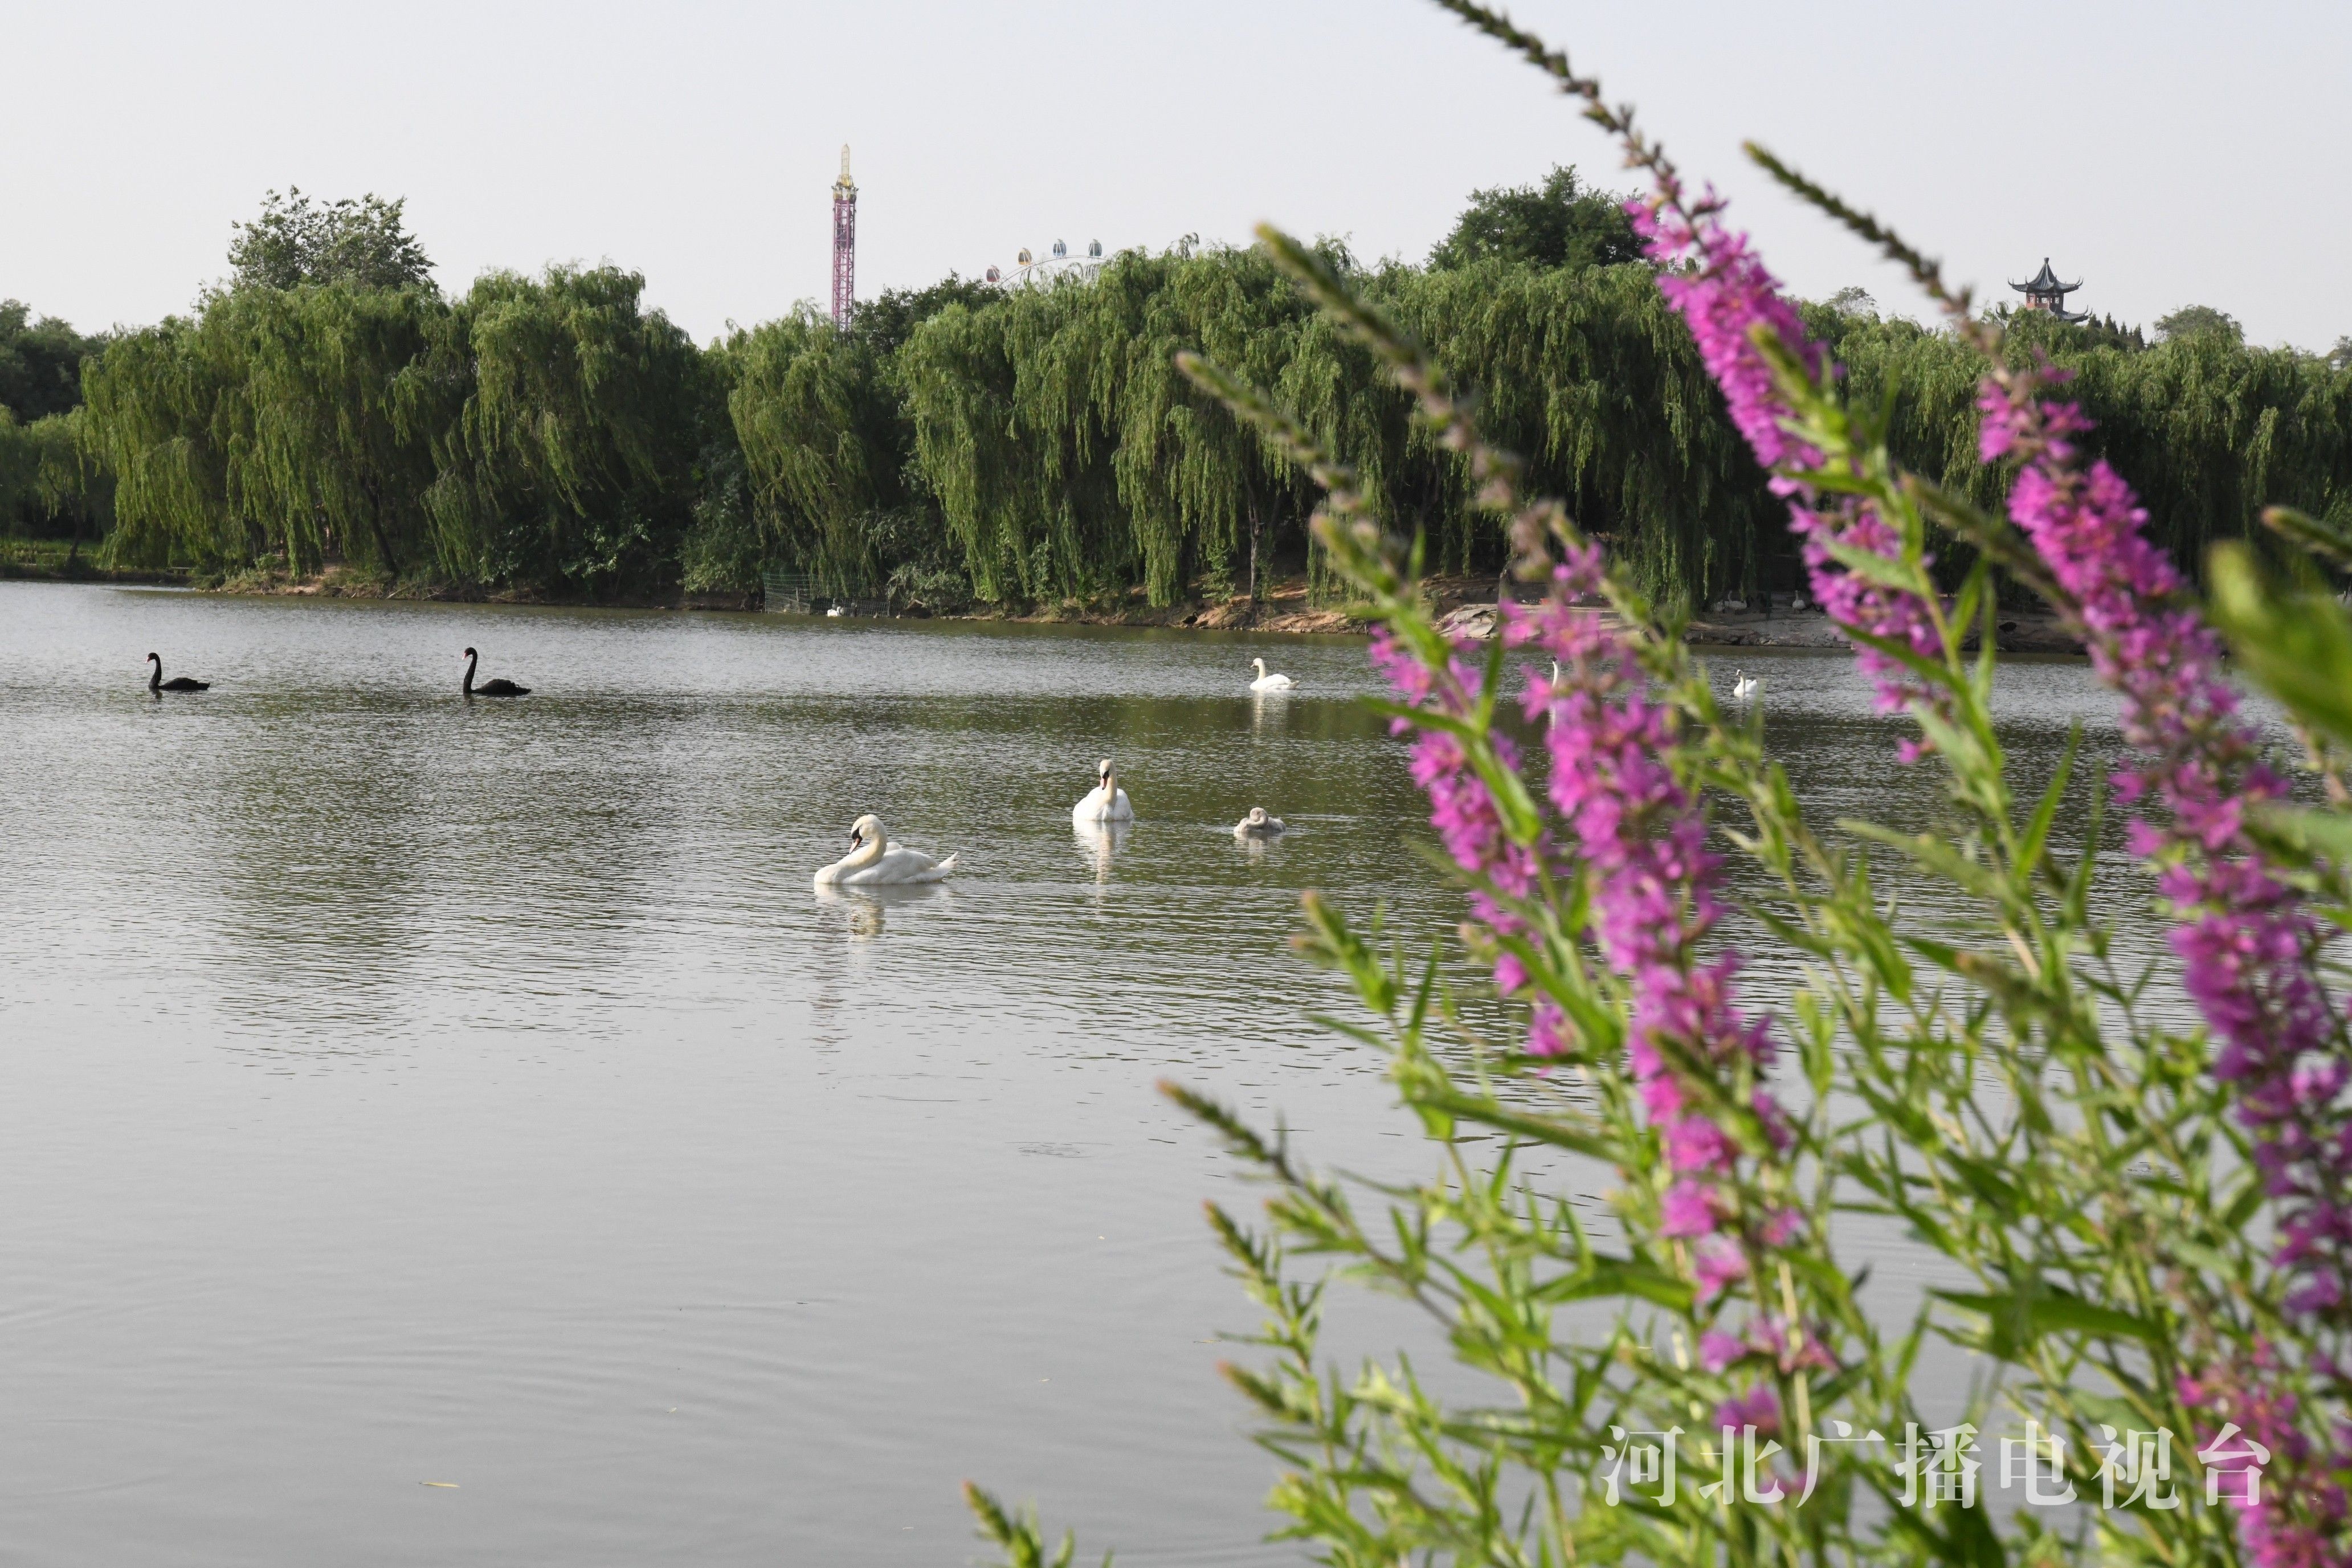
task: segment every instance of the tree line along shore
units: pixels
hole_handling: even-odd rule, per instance
[[[956,278],[865,301],[844,330],[812,308],[700,344],[643,300],[643,278],[613,266],[486,272],[460,295],[442,293],[396,200],[319,203],[293,191],[233,229],[229,277],[160,324],[88,338],[12,300],[0,309],[0,571],[94,570],[184,578],[203,586],[603,603],[756,604],[767,587],[897,613],[1013,615],[1328,630],[1344,622],[1336,586],[1305,530],[1316,493],[1307,475],[1181,376],[1175,353],[1195,348],[1266,388],[1361,474],[1381,516],[1474,593],[1502,563],[1501,527],[1475,506],[1462,459],[1432,442],[1367,352],[1338,331],[1256,250],[1180,246],[1113,257],[1096,281],[1009,290]],[[1729,600],[1762,609],[1799,581],[1783,516],[1615,204],[1563,168],[1538,186],[1478,192],[1426,263],[1362,265],[1330,247],[1361,288],[1480,396],[1482,426],[1528,458],[1536,488],[1562,496],[1653,590],[1706,613]],[[2277,502],[2352,524],[2352,338],[2326,354],[2252,346],[2221,310],[2191,306],[2143,330],[2021,314],[2009,341],[2063,365],[2097,430],[2088,444],[2140,480],[2156,540],[2188,563]],[[1907,466],[1991,507],[2000,481],[1976,459],[1978,359],[1949,333],[1889,316],[1855,289],[1802,308]]]

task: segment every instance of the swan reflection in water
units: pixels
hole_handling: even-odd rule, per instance
[[[1271,691],[1255,691],[1251,696],[1251,724],[1254,733],[1286,729],[1290,709],[1290,692],[1277,689]]]
[[[952,893],[943,882],[890,885],[820,885],[814,890],[818,903],[842,914],[846,933],[855,939],[868,940],[880,936],[886,929],[887,909],[927,901],[952,902]]]
[[[1074,822],[1074,840],[1079,851],[1094,868],[1096,880],[1098,885],[1108,883],[1114,858],[1124,850],[1134,830],[1130,820],[1109,820],[1098,822]]]

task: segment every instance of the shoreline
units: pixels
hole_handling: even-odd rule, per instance
[[[1312,605],[1304,578],[1276,584],[1264,600],[1150,606],[1132,589],[1125,605],[1074,601],[1020,612],[980,607],[934,613],[919,606],[898,614],[847,614],[839,619],[937,620],[1255,633],[1275,636],[1370,636],[1370,620],[1353,606],[1337,608]],[[442,584],[404,587],[331,571],[305,580],[244,580],[191,591],[225,596],[346,598],[373,600],[750,614],[765,614],[760,593],[688,594],[603,600],[509,590],[489,591]],[[1708,612],[1685,623],[1685,640],[1694,646],[1848,649],[1849,641],[1820,611],[1778,608],[1772,611]],[[1433,578],[1424,585],[1443,629],[1483,639],[1494,632],[1496,602],[1493,579]],[[2023,611],[2003,616],[1997,624],[1998,652],[2080,655],[2083,647],[2048,613]],[[0,579],[137,585],[188,585],[184,573],[83,568],[72,573],[0,565]]]

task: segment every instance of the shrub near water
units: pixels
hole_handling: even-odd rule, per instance
[[[1467,916],[1458,940],[1521,1022],[1503,1036],[1473,1028],[1439,985],[1440,957],[1409,963],[1310,898],[1308,952],[1352,978],[1397,1089],[1437,1155],[1422,1184],[1379,1189],[1326,1175],[1217,1103],[1172,1089],[1272,1189],[1261,1222],[1211,1210],[1235,1269],[1265,1313],[1256,1355],[1229,1370],[1283,1468],[1271,1505],[1329,1563],[2339,1563],[2352,1559],[2347,1328],[2352,1328],[2352,1059],[2333,937],[2351,921],[2352,618],[2325,592],[2272,585],[2242,545],[2221,547],[2210,565],[2221,625],[2302,729],[2305,755],[2271,757],[2222,674],[2222,648],[2060,366],[2021,351],[1908,245],[1759,150],[1767,171],[1908,269],[1980,367],[1968,401],[1999,511],[1901,462],[1883,424],[1726,214],[1564,58],[1469,0],[1440,2],[1536,63],[1620,142],[1649,188],[1630,208],[1672,308],[1801,541],[1809,589],[1848,632],[1886,726],[1889,758],[1943,783],[1946,822],[1932,835],[1810,820],[1752,713],[1727,713],[1673,620],[1482,426],[1455,383],[1373,297],[1311,249],[1268,230],[1270,251],[1413,398],[1422,430],[1464,463],[1543,600],[1514,609],[1491,644],[1449,640],[1417,607],[1418,553],[1396,546],[1362,478],[1270,395],[1202,356],[1189,372],[1285,449],[1327,490],[1318,536],[1384,617],[1374,649]],[[1991,710],[1995,663],[1962,643],[1991,625],[1996,572],[2045,597],[2118,701],[2123,762],[2105,778],[2074,747],[2045,791],[2018,795]],[[1352,1278],[1418,1302],[1490,1398],[1441,1399],[1402,1361],[1327,1367],[1318,1349],[1333,1284]],[[1890,1217],[1968,1280],[1891,1328],[1865,1305],[1853,1215]],[[2170,925],[2171,962],[2127,964],[2089,903],[2105,811],[2126,814],[2128,868]],[[1785,993],[1747,986],[1722,925],[1733,908],[1804,970]],[[1034,1521],[972,1493],[983,1531],[1020,1563],[1047,1557]],[[1541,1169],[1564,1152],[1611,1172],[1604,1226]],[[1916,1369],[1930,1335],[1970,1351],[1984,1373],[1963,1391],[1929,1386]],[[1929,930],[1880,890],[1886,867],[1969,914]],[[2352,532],[2283,510],[2276,528],[2335,565],[2352,565]],[[2198,1022],[2168,1024],[2150,992],[2177,973]],[[1722,872],[1730,855],[1752,860],[1768,892],[1738,900]],[[2318,771],[2331,807],[2289,805],[2293,767]],[[1499,717],[1517,703],[1546,755],[1537,769]]]

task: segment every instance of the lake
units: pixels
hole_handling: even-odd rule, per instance
[[[207,596],[158,591],[0,583],[0,1041],[8,1079],[0,1101],[0,1562],[136,1564],[965,1563],[979,1553],[957,1488],[971,1477],[1134,1564],[1289,1563],[1258,1503],[1275,1472],[1213,1366],[1255,1319],[1201,1224],[1203,1197],[1252,1205],[1230,1163],[1152,1087],[1173,1076],[1292,1125],[1317,1161],[1400,1174],[1426,1163],[1368,1052],[1309,1021],[1346,999],[1288,950],[1305,888],[1424,940],[1459,917],[1414,850],[1423,817],[1399,742],[1353,700],[1374,689],[1360,640]],[[1892,763],[1894,735],[1842,656],[1737,650],[1764,679],[1769,737],[1817,815],[1932,820],[1933,780]],[[961,868],[940,888],[879,899],[810,889],[863,811]],[[2079,660],[2006,666],[2008,740],[2045,773],[2073,720],[2108,721]],[[1113,850],[1076,838],[1067,816],[1102,755],[1116,757],[1140,820]],[[459,650],[470,644],[528,700],[461,701]],[[1412,1332],[1390,1307],[1349,1305],[1346,1342],[1381,1347]],[[1270,847],[1237,845],[1229,826],[1260,804],[1295,829]],[[151,700],[142,656],[214,689]],[[1252,656],[1298,679],[1289,696],[1251,697]],[[2119,878],[2105,898],[2146,931],[2144,888]],[[1760,1000],[1790,972],[1765,953],[1748,981]]]

